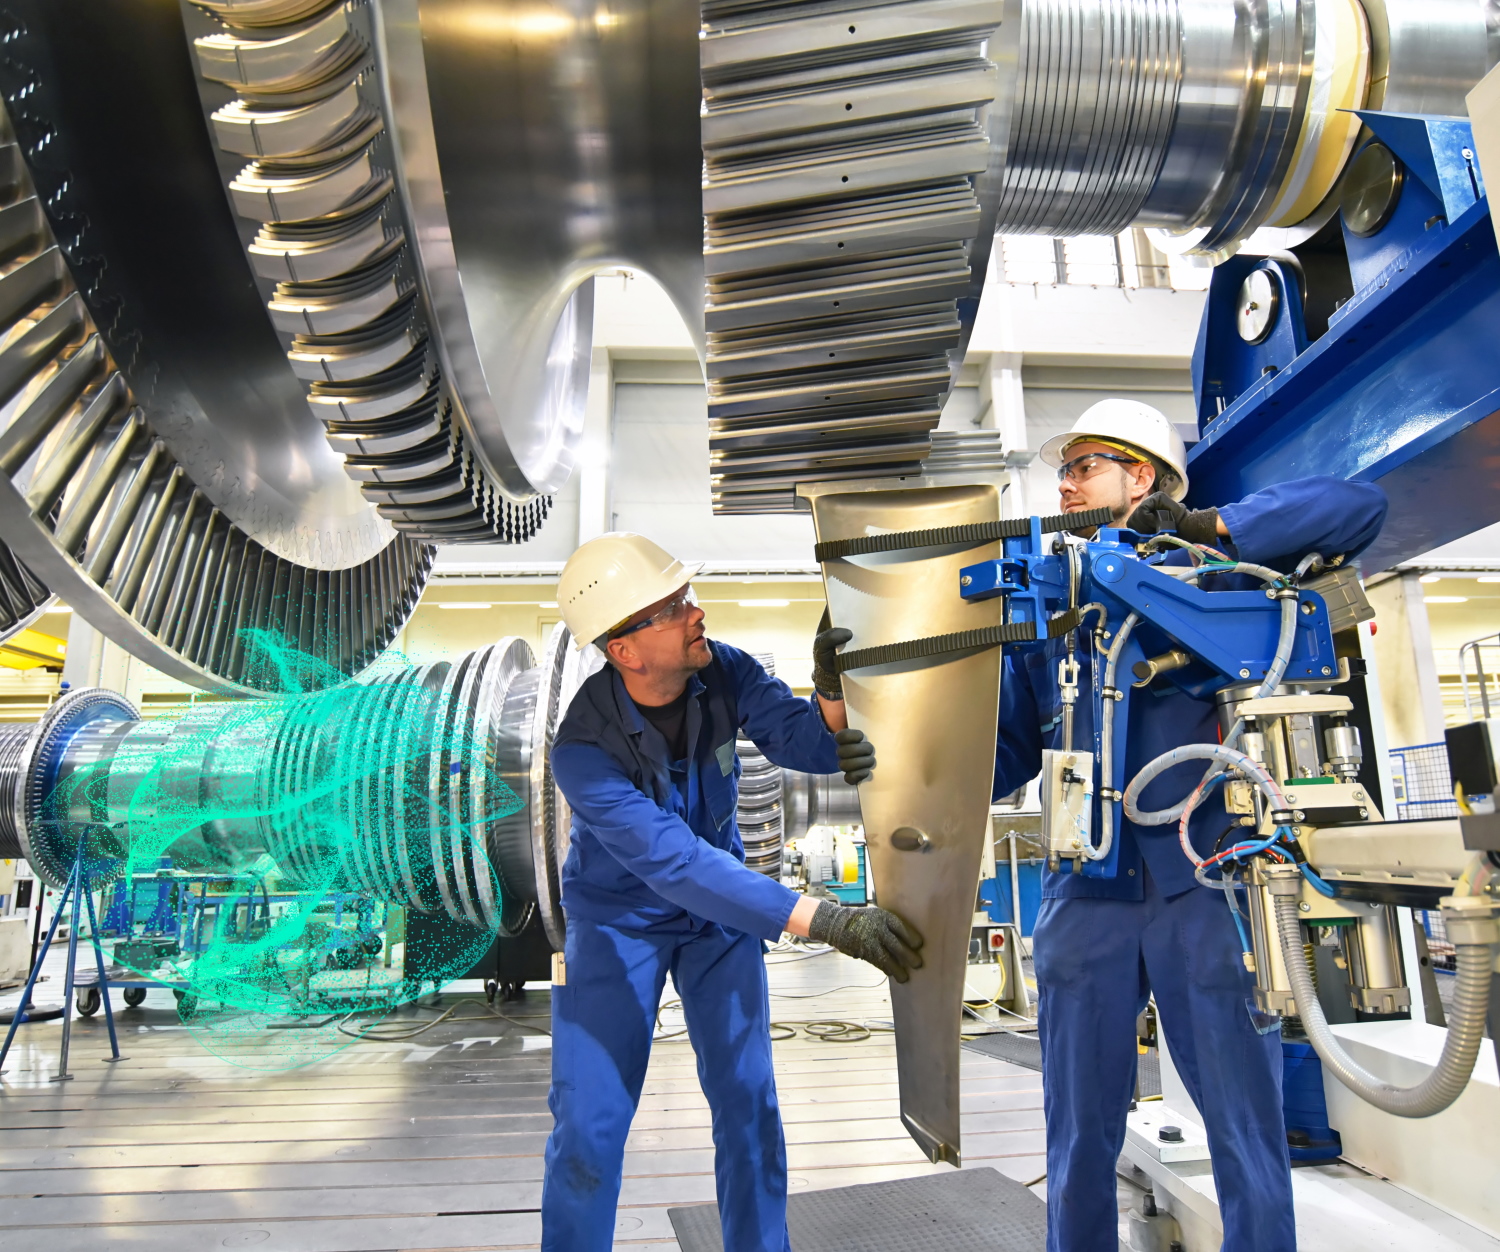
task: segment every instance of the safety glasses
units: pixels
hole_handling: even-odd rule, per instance
[[[659,632],[683,619],[691,608],[698,604],[697,596],[692,586],[688,585],[678,592],[655,613],[642,620],[623,627],[611,633],[610,638],[615,639],[622,638],[649,627]]]
[[[1112,462],[1124,465],[1134,465],[1143,463],[1137,458],[1107,453],[1093,453],[1080,456],[1066,462],[1057,469],[1058,482],[1069,480],[1075,483],[1081,483],[1095,476],[1105,468],[1105,462]]]

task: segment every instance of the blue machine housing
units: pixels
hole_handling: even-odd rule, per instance
[[[1362,558],[1364,569],[1379,570],[1500,520],[1500,352],[1500,258],[1468,119],[1362,111],[1362,120],[1399,160],[1405,173],[1399,200],[1384,227],[1366,239],[1343,230],[1354,294],[1330,316],[1327,332],[1309,345],[1300,282],[1291,258],[1236,256],[1215,268],[1192,364],[1201,438],[1189,453],[1190,502],[1201,506],[1232,501],[1276,482],[1318,473],[1380,484],[1392,504],[1382,534]],[[1267,335],[1256,345],[1241,340],[1234,320],[1241,284],[1254,269],[1265,269],[1279,285],[1281,298]]]
[[[1263,679],[1271,666],[1280,632],[1281,602],[1264,591],[1209,591],[1184,582],[1160,568],[1161,557],[1138,558],[1133,532],[1101,528],[1098,539],[1082,546],[1078,604],[1100,602],[1108,613],[1109,635],[1133,611],[1141,619],[1123,648],[1118,663],[1119,695],[1115,704],[1112,779],[1124,779],[1126,738],[1132,687],[1125,679],[1136,662],[1177,647],[1197,658],[1192,664],[1162,677],[1195,698],[1206,698],[1224,687]],[[960,595],[968,601],[1007,597],[1006,622],[1039,624],[1068,606],[1069,556],[1045,552],[1037,518],[1027,535],[1003,540],[1003,556],[960,570]],[[1316,592],[1297,588],[1297,625],[1286,677],[1291,681],[1333,679],[1339,671],[1326,604]],[[1084,861],[1080,872],[1087,877],[1112,878],[1118,873],[1118,841],[1104,859]],[[1102,675],[1096,675],[1093,753],[1102,753]],[[1121,801],[1096,796],[1096,829],[1100,803],[1115,804],[1115,824],[1121,820]],[[1005,645],[1022,649],[1043,647],[1040,641]],[[1045,641],[1046,630],[1035,631]]]

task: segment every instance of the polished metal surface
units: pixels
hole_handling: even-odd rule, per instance
[[[736,821],[744,846],[746,864],[751,868],[772,878],[780,878],[784,842],[783,781],[781,768],[771,763],[752,741],[742,734],[736,743],[736,752],[742,767],[737,796]]]
[[[0,794],[5,807],[0,810],[0,841],[19,848],[38,877],[55,889],[67,884],[77,855],[78,839],[55,838],[52,831],[37,821],[49,788],[47,781],[64,745],[92,731],[81,754],[91,755],[101,741],[108,743],[116,729],[139,720],[139,711],[119,694],[91,687],[66,692],[33,726],[25,727],[19,754]]]
[[[1362,237],[1373,235],[1388,221],[1399,201],[1404,182],[1404,168],[1385,145],[1371,141],[1354,159],[1344,179],[1341,208],[1344,223],[1353,234]]]
[[[372,556],[332,571],[284,557],[240,526],[213,498],[226,473],[221,459],[205,487],[176,456],[155,426],[157,407],[140,403],[78,292],[20,153],[21,141],[0,115],[0,155],[11,173],[0,208],[0,228],[9,234],[0,253],[0,394],[11,418],[0,438],[0,534],[10,547],[0,552],[0,581],[9,603],[4,627],[21,623],[55,591],[113,641],[150,665],[192,685],[249,693],[275,687],[276,680],[244,638],[247,630],[268,631],[346,675],[361,668],[387,647],[414,607],[432,560],[432,549],[388,532]],[[140,375],[154,401],[168,394],[163,370],[153,366]],[[92,236],[73,227],[72,247],[87,246]],[[173,424],[172,405],[163,401],[166,423]],[[122,313],[113,324],[116,331],[130,324]],[[126,350],[140,346],[126,335]]]
[[[31,728],[24,725],[0,727],[0,812],[13,811],[18,788],[22,786],[25,776],[24,761]],[[14,823],[0,822],[0,859],[18,859],[26,856],[19,837],[19,830]]]
[[[783,769],[769,760],[757,745],[741,730],[736,743],[736,753],[741,770],[737,786],[736,822],[743,844],[746,864],[751,868],[774,879],[780,877],[783,851],[786,836]],[[775,659],[773,653],[761,652],[752,654],[769,675],[775,676]]]
[[[996,69],[983,51],[1002,14],[1000,0],[913,0],[881,6],[798,4],[764,8],[732,0],[706,3],[702,47],[706,313],[712,492],[717,512],[792,511],[797,483],[914,471],[926,453],[973,317],[966,300],[982,284],[989,243],[975,247],[987,212],[975,184],[995,159],[983,122],[997,86]]]
[[[1275,319],[1281,297],[1279,280],[1267,270],[1257,269],[1247,276],[1241,286],[1236,307],[1236,328],[1240,338],[1247,343],[1257,343],[1264,339]]]
[[[1490,0],[1361,0],[1370,23],[1372,58],[1369,107],[1386,111],[1467,116],[1466,94],[1500,58],[1500,17]]]
[[[143,780],[171,788],[186,813],[229,795],[230,818],[214,817],[211,844],[228,874],[271,854],[287,883],[328,880],[322,841],[294,801],[298,795],[324,796],[328,771],[348,767],[349,752],[369,751],[372,763],[358,767],[338,805],[352,835],[337,851],[343,888],[455,919],[506,936],[519,934],[538,912],[553,946],[560,951],[565,934],[560,885],[570,815],[552,777],[548,757],[558,723],[581,682],[603,661],[596,649],[575,653],[565,627],[558,625],[538,666],[525,642],[512,637],[446,662],[367,673],[334,705],[292,697],[263,717],[245,717],[232,706],[202,705],[179,719],[141,720],[134,708],[112,692],[90,687],[67,693],[35,727],[0,728],[0,851],[17,848],[54,887],[66,881],[79,844],[117,858],[130,843],[132,806]],[[107,782],[79,800],[68,784],[102,770]],[[65,815],[43,810],[53,794],[73,798]],[[433,796],[432,804],[410,803],[413,785]],[[154,772],[165,753],[174,763],[169,778]],[[245,814],[244,795],[261,796],[264,803]],[[195,843],[193,864],[203,863],[205,848]]]
[[[999,211],[999,230],[1060,235],[1117,233],[1131,225],[1154,225],[1199,231],[1193,246],[1210,253],[1232,245],[1259,225],[1277,195],[1298,139],[1315,50],[1310,4],[1289,0],[1255,0],[1247,4],[1160,0],[1007,0],[1007,19],[1020,33],[1008,130],[999,138],[1006,150],[1006,185]]]
[[[701,343],[702,294],[697,6],[685,0],[624,0],[601,7],[560,0],[539,4],[500,0],[407,0],[384,8],[393,75],[423,59],[442,193],[423,203],[417,244],[439,307],[442,336],[461,371],[458,392],[471,407],[489,386],[491,409],[470,412],[478,447],[504,481],[508,456],[535,490],[555,490],[568,477],[586,389],[592,328],[590,274],[620,264],[642,268],[661,281]],[[459,299],[467,311],[470,336],[451,333],[446,318],[457,315]],[[431,255],[451,238],[451,258]],[[396,18],[420,9],[420,25]],[[435,219],[446,200],[444,232]],[[404,58],[397,40],[411,42]]]
[[[535,687],[529,647],[518,639],[505,639],[453,661],[375,674],[335,706],[293,697],[264,717],[245,718],[232,707],[199,706],[180,719],[143,720],[115,693],[90,687],[67,693],[28,734],[14,778],[0,777],[13,802],[0,816],[0,841],[19,844],[39,876],[55,887],[65,882],[80,846],[92,855],[119,859],[130,846],[138,790],[147,776],[187,813],[202,808],[213,831],[210,840],[189,829],[190,863],[232,875],[270,854],[286,882],[327,881],[326,842],[296,797],[310,796],[309,804],[334,803],[352,835],[335,850],[341,888],[506,934],[521,930],[535,909],[528,810],[532,804],[529,751]],[[370,754],[344,795],[326,796],[328,771],[349,768],[351,754]],[[414,785],[435,798],[428,806],[409,802]],[[157,774],[163,756],[172,761],[170,772]],[[104,783],[75,786],[102,773]]]
[[[848,826],[862,824],[858,787],[847,784],[841,774],[818,775],[783,769],[783,823],[785,841],[800,839],[814,825]]]
[[[858,787],[871,879],[877,901],[907,920],[924,936],[924,965],[904,984],[891,985],[903,1122],[931,1160],[960,1163],[959,1032],[974,899],[989,819],[1000,680],[1000,649],[990,648],[844,672],[843,681],[850,723],[875,742],[879,763],[872,778]],[[822,566],[831,621],[854,631],[850,650],[1001,624],[1002,604],[998,599],[967,604],[958,595],[959,567],[999,556],[999,543],[969,547],[913,549],[832,560]],[[819,543],[877,533],[998,521],[1001,494],[993,484],[847,492],[829,484],[808,488]]]
[[[1133,3],[1090,3],[1085,0],[1007,0],[1005,21],[1017,42],[1012,101],[1005,145],[1005,186],[998,210],[1001,230],[1058,235],[1115,234],[1135,221],[1157,181],[1172,133],[1183,76],[1184,40],[1178,4],[1149,0]]]
[[[1372,0],[1362,5],[1345,0],[1006,0],[1006,17],[993,51],[1006,85],[990,118],[994,142],[1005,151],[1004,189],[997,212],[999,229],[1018,233],[1113,234],[1131,226],[1155,228],[1152,239],[1172,251],[1225,257],[1262,228],[1265,247],[1292,245],[1319,229],[1337,209],[1337,180],[1354,133],[1345,110],[1362,105],[1394,111],[1464,114],[1464,94],[1500,56],[1496,21],[1484,0]]]
[[[470,264],[465,288],[457,216],[466,202],[462,171],[493,167],[494,153],[448,152],[449,182],[441,180],[433,110],[454,74],[442,66],[428,83],[416,1],[373,5],[327,0],[313,18],[242,28],[235,9],[183,7],[183,21],[195,55],[201,106],[223,159],[220,173],[235,213],[254,228],[240,232],[274,328],[289,339],[287,355],[328,438],[381,516],[409,534],[442,541],[523,541],[538,529],[550,505],[545,494],[565,482],[582,416],[591,339],[591,287],[563,292],[561,306],[542,311],[538,325],[523,329],[473,316],[475,308],[524,298],[482,265]],[[489,231],[480,250],[518,242],[516,231]],[[484,101],[472,99],[467,121],[485,119]],[[511,133],[483,122],[465,133]]]
[[[363,501],[314,421],[253,285],[198,108],[197,92],[176,6],[148,0],[98,6],[85,0],[27,0],[10,6],[0,83],[20,144],[19,150],[84,302],[155,432],[210,505],[277,556],[312,568],[341,569],[369,559],[389,544],[393,534]]]
[[[538,705],[531,722],[530,777],[530,801],[527,812],[530,823],[535,906],[548,939],[556,951],[563,950],[567,923],[561,904],[561,872],[571,845],[571,808],[551,772],[550,751],[558,726],[582,683],[606,664],[603,654],[594,647],[575,649],[565,623],[556,624],[543,651],[537,672]]]

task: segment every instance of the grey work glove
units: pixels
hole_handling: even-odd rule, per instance
[[[825,900],[819,903],[809,925],[809,938],[827,943],[841,952],[873,964],[888,976],[902,983],[908,982],[910,969],[922,967],[923,962],[917,950],[923,945],[922,937],[896,915],[879,907],[847,907]]]
[[[813,662],[812,681],[815,691],[829,701],[843,701],[842,683],[836,664],[838,649],[851,640],[853,636],[852,631],[845,628],[831,628],[829,611],[825,607],[813,645]]]
[[[1126,527],[1141,534],[1153,534],[1165,531],[1173,531],[1186,542],[1216,547],[1221,538],[1218,533],[1219,516],[1216,508],[1191,510],[1164,492],[1156,492],[1145,498],[1132,513],[1126,523]]]
[[[856,785],[869,779],[876,764],[875,749],[862,731],[849,728],[834,733],[839,763],[846,783]]]

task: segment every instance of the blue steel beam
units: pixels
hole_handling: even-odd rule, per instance
[[[1203,437],[1190,453],[1191,501],[1222,504],[1275,482],[1319,473],[1380,484],[1391,499],[1390,517],[1379,540],[1361,559],[1365,570],[1380,569],[1500,521],[1500,258],[1487,202],[1444,185],[1441,201],[1426,185],[1430,172],[1423,167],[1408,175],[1396,213],[1378,236],[1361,241],[1345,231],[1357,293],[1331,316],[1327,334],[1289,359],[1286,347],[1300,332],[1300,299],[1283,299],[1271,335],[1260,345],[1244,345],[1234,328],[1234,307],[1244,275],[1261,262],[1243,257],[1219,267],[1211,288],[1194,363]],[[1412,121],[1424,121],[1438,169],[1473,168],[1467,125],[1462,119],[1407,119],[1391,146],[1412,153]],[[1366,118],[1379,135],[1382,117]]]

